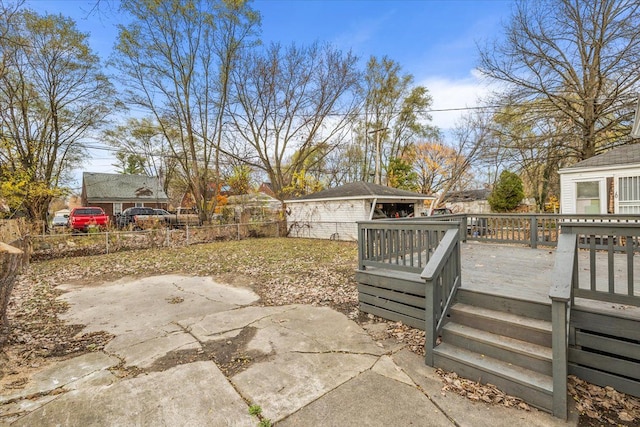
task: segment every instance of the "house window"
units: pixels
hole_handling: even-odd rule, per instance
[[[618,191],[619,213],[622,214],[636,214],[640,213],[640,176],[633,176],[631,177],[620,177],[618,181]]]
[[[576,188],[577,192],[576,209],[577,214],[601,214],[600,205],[600,181],[589,181],[587,182],[576,182]]]
[[[113,203],[113,213],[114,215],[121,214],[122,212],[122,203]]]
[[[144,203],[140,202],[136,202],[135,205],[135,207],[144,207]]]

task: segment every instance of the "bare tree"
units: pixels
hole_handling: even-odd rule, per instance
[[[114,61],[126,78],[128,101],[150,112],[158,123],[173,157],[179,164],[189,190],[199,208],[201,219],[206,220],[214,210],[218,186],[219,168],[218,161],[225,107],[228,94],[228,79],[241,49],[252,36],[260,17],[243,1],[223,0],[171,0],[159,2],[150,2],[142,0],[127,0],[122,3],[122,8],[133,16],[133,22],[127,27],[121,26],[117,50],[120,55]]]
[[[234,97],[231,104],[231,120],[234,134],[241,143],[236,149],[248,146],[252,149],[251,158],[246,158],[249,164],[264,171],[269,178],[276,194],[283,196],[282,190],[291,184],[294,175],[305,168],[312,168],[344,140],[357,103],[353,93],[359,77],[356,67],[356,58],[350,53],[343,53],[328,46],[313,45],[308,47],[291,46],[286,49],[275,43],[262,52],[255,51],[243,57],[242,64],[234,69],[232,78]],[[318,156],[320,147],[324,155]]]
[[[564,125],[556,130],[556,135],[561,140],[565,155],[579,160],[591,157],[615,145],[627,142],[633,114],[633,104],[640,80],[637,66],[640,62],[640,1],[634,0],[517,0],[511,22],[505,27],[505,40],[483,48],[480,53],[480,69],[486,76],[504,83],[508,97],[517,103],[544,101],[530,106],[541,109],[530,112],[543,116],[551,114]]]
[[[49,201],[61,193],[59,189],[71,168],[81,163],[84,150],[81,141],[89,132],[97,130],[113,108],[114,90],[102,71],[98,57],[90,51],[86,34],[80,33],[72,20],[58,15],[40,15],[28,10],[20,10],[11,22],[6,22],[0,42],[2,69],[0,73],[0,157],[2,191],[14,209],[23,210],[32,219],[46,219]]]
[[[363,147],[362,170],[361,179],[366,181],[376,173],[376,181],[381,181],[382,169],[386,168],[391,160],[402,157],[413,144],[428,137],[437,137],[438,130],[427,123],[432,119],[427,111],[433,101],[426,87],[413,85],[413,75],[402,73],[400,64],[386,56],[380,59],[373,57],[368,61],[363,83],[360,89],[363,102],[362,114],[356,130],[358,134],[357,139]]]

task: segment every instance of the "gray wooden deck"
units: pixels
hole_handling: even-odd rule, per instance
[[[475,242],[463,243],[461,248],[462,266],[462,288],[481,291],[498,295],[503,295],[531,301],[536,301],[550,304],[549,292],[555,260],[555,249],[532,249],[527,247]],[[576,299],[576,305],[595,308],[627,317],[640,318],[640,308],[617,304],[598,302],[582,299]],[[627,281],[625,256],[621,254],[615,256],[615,279],[617,292],[624,292]],[[598,289],[605,289],[607,282],[606,253],[601,253],[596,261]],[[589,272],[583,267],[588,265],[588,251],[579,251],[580,287],[589,287]],[[635,255],[634,260],[634,271],[640,272],[640,256]],[[635,277],[636,283],[640,282],[640,277]]]

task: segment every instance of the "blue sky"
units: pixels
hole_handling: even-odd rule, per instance
[[[477,105],[477,98],[486,93],[487,88],[475,71],[477,63],[477,43],[482,44],[502,35],[502,23],[508,20],[512,5],[511,0],[409,0],[386,1],[378,0],[256,0],[252,6],[262,14],[262,40],[266,43],[273,42],[307,44],[317,41],[330,43],[343,50],[352,50],[365,63],[372,54],[378,57],[386,55],[401,64],[404,72],[413,74],[416,84],[427,86],[433,97],[433,109],[463,108]],[[80,30],[89,33],[91,47],[105,59],[111,52],[117,34],[116,25],[123,20],[118,14],[118,0],[101,0],[99,13],[90,13],[98,0],[29,0],[26,5],[41,13],[60,13],[75,19]],[[443,129],[452,127],[461,112],[433,112],[433,124]],[[93,159],[94,169],[106,170],[113,162],[104,159]]]

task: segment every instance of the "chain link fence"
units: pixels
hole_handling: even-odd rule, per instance
[[[286,236],[286,221],[270,221],[220,225],[196,226],[190,226],[180,229],[158,228],[136,231],[116,231],[80,233],[72,233],[68,232],[49,234],[32,235],[28,237],[32,261],[44,260],[67,257],[105,254],[133,250],[167,247],[179,247],[221,241],[240,240],[250,238],[279,237]]]

